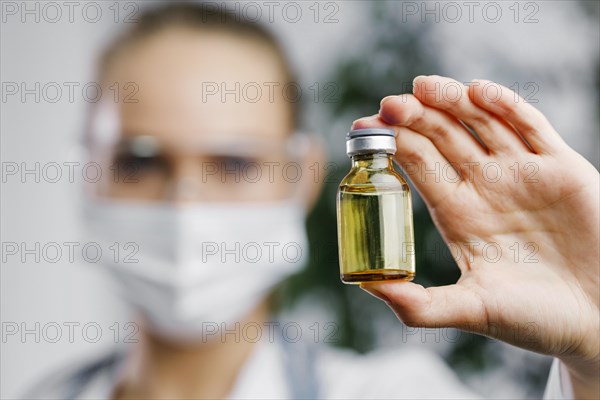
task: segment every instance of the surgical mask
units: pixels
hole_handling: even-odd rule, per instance
[[[85,206],[85,216],[90,233],[102,243],[103,251],[102,262],[116,279],[126,300],[145,316],[151,330],[161,336],[179,341],[198,341],[209,325],[214,330],[215,323],[220,328],[241,320],[264,299],[277,284],[301,269],[308,257],[308,244],[304,223],[304,208],[295,201],[290,200],[268,203],[196,203],[180,207],[154,203],[131,203],[93,199]]]

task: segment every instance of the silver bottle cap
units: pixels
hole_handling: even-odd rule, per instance
[[[381,128],[367,128],[365,129],[358,129],[348,132],[346,139],[346,152],[349,157],[359,154],[369,154],[383,152],[389,154],[395,154],[396,150],[395,136],[393,130]]]

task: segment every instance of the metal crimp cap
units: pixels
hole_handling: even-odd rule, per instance
[[[395,154],[396,150],[395,135],[393,130],[381,128],[368,128],[364,129],[358,129],[348,132],[346,139],[346,152],[349,157],[359,154],[370,154],[383,152],[389,154]]]

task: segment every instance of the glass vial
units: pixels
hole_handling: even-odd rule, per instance
[[[396,150],[393,130],[371,128],[354,130],[347,134],[346,150],[348,155],[353,160],[351,170],[341,182],[337,193],[337,221],[340,270],[342,282],[352,284],[373,281],[396,280],[412,280],[415,274],[415,259],[412,206],[409,186],[402,176],[393,168],[392,156]]]

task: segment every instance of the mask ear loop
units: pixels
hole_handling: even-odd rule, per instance
[[[296,129],[287,140],[286,145],[286,152],[290,155],[292,160],[300,166],[301,170],[300,172],[304,175],[311,171],[302,171],[305,167],[305,160],[315,141],[320,140],[316,135],[305,132]],[[295,186],[290,197],[291,201],[301,207],[306,212],[308,208],[306,197],[308,185],[301,180],[299,184],[295,184]]]
[[[98,164],[102,175],[110,176],[112,172],[109,165],[112,160],[110,155],[118,140],[121,129],[121,124],[118,105],[108,100],[103,100],[96,105],[91,111],[90,119],[87,128],[88,129],[82,143],[78,146],[78,155],[84,163],[84,168],[91,164]],[[97,201],[101,196],[99,194],[109,183],[104,179],[95,182],[87,179],[84,188],[84,193]],[[107,171],[102,170],[108,167]]]

